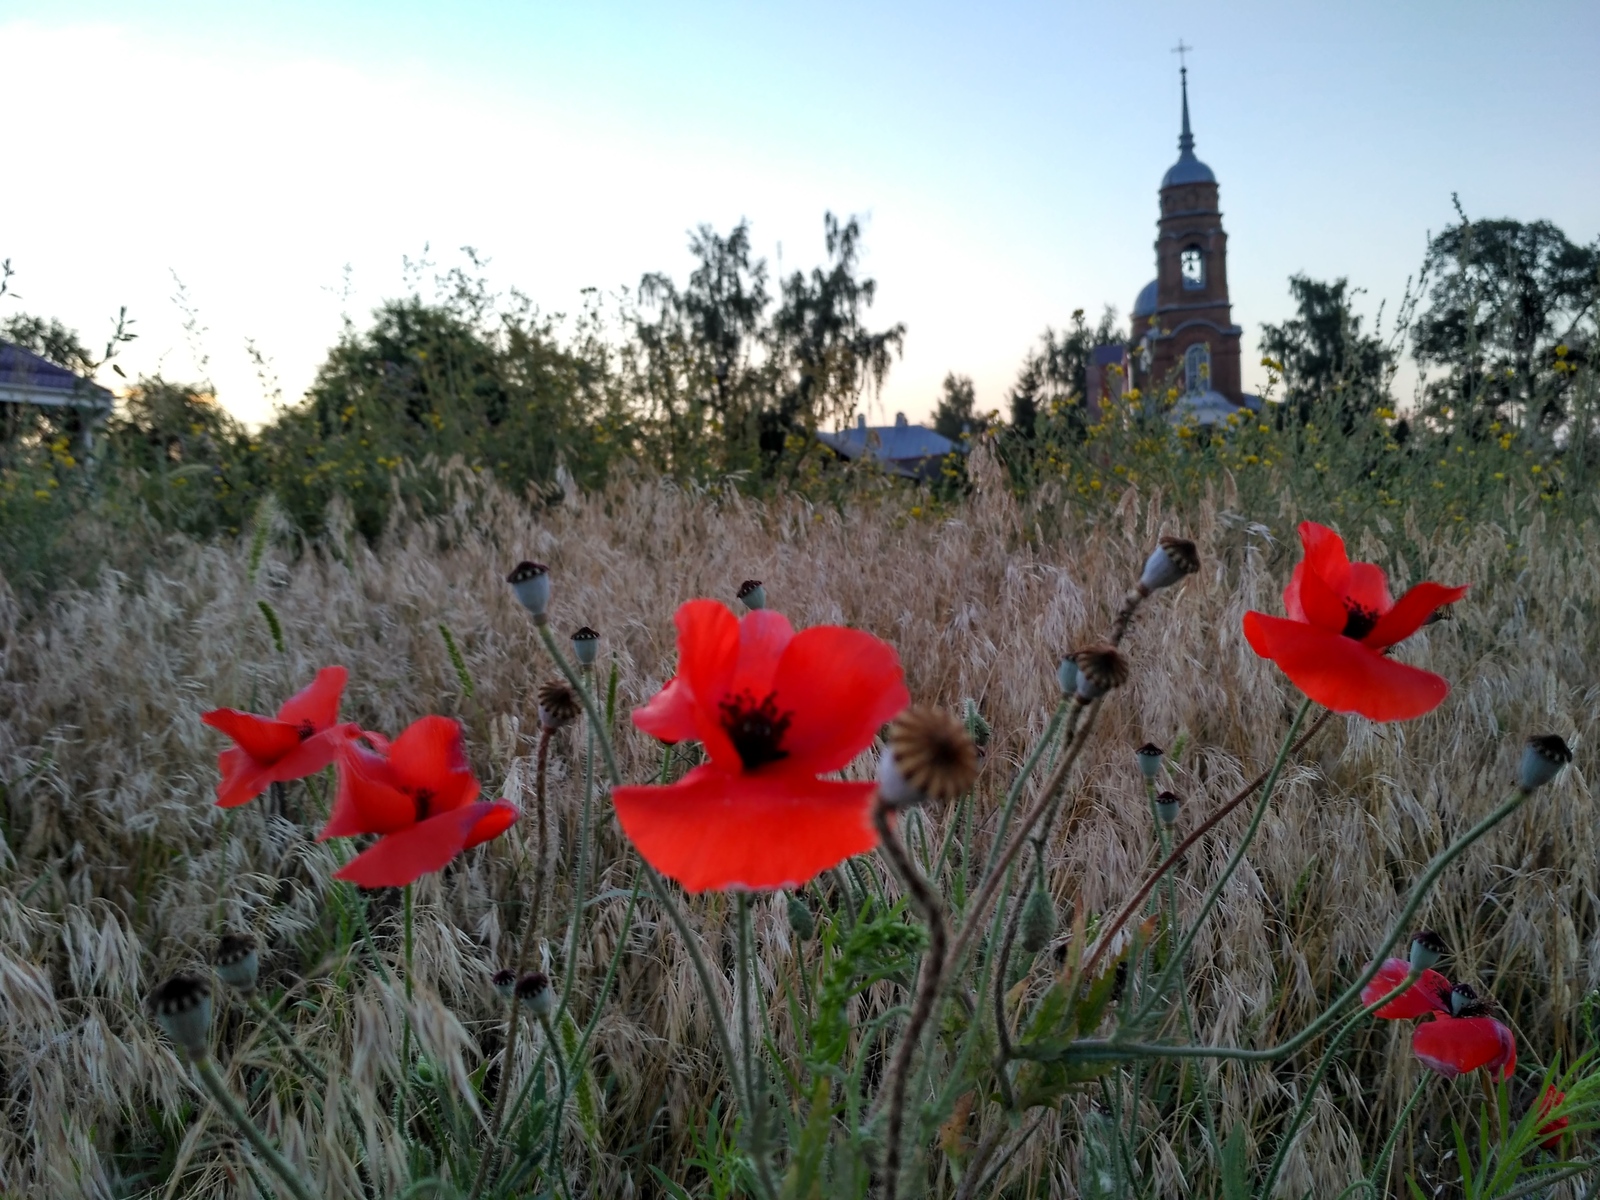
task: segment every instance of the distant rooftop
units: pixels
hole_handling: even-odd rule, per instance
[[[54,407],[85,408],[109,413],[114,397],[109,390],[19,346],[0,340],[0,401]]]
[[[868,426],[864,415],[858,415],[856,425],[836,432],[818,432],[818,439],[844,458],[854,460],[864,456],[882,463],[893,473],[908,477],[933,478],[937,476],[943,458],[953,452],[964,452],[965,447],[924,426],[909,424],[904,413],[897,413],[893,426]]]

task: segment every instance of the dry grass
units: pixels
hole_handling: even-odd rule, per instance
[[[1086,817],[1049,850],[1054,893],[1095,913],[1118,904],[1152,860],[1149,818],[1131,749],[1191,739],[1177,775],[1190,823],[1270,760],[1297,696],[1239,635],[1246,607],[1272,608],[1294,554],[1287,508],[1267,531],[1226,512],[1224,497],[1171,502],[1133,492],[1097,521],[1051,504],[1026,509],[993,482],[947,518],[911,520],[889,500],[836,512],[797,501],[761,505],[648,482],[541,511],[463,482],[452,516],[398,527],[380,550],[273,552],[252,584],[241,545],[183,547],[171,568],[64,596],[30,623],[0,599],[0,855],[0,1189],[13,1196],[256,1195],[238,1143],[204,1107],[141,1010],[142,994],[168,971],[199,965],[220,926],[253,928],[273,949],[266,967],[297,999],[287,1016],[361,1114],[360,1125],[332,1098],[318,1110],[285,1084],[273,1048],[244,1035],[224,1061],[236,1085],[253,1085],[260,1119],[328,1197],[361,1196],[360,1157],[391,1195],[406,1178],[381,1092],[396,1074],[405,1000],[356,959],[316,959],[329,945],[331,850],[307,839],[316,797],[295,786],[284,818],[266,798],[229,815],[211,805],[218,740],[197,718],[216,704],[268,710],[330,661],[351,667],[346,715],[387,732],[431,711],[461,717],[485,787],[522,801],[530,791],[534,690],[551,668],[501,577],[520,556],[553,564],[557,629],[594,625],[620,669],[620,711],[646,699],[672,671],[674,606],[755,576],[797,625],[836,621],[863,626],[899,647],[915,698],[952,706],[973,696],[996,732],[978,788],[985,815],[1055,705],[1055,659],[1102,630],[1155,535],[1181,531],[1201,546],[1202,572],[1147,606],[1128,641],[1135,677],[1109,700],[1076,781]],[[1405,654],[1457,683],[1439,712],[1404,727],[1337,721],[1291,771],[1260,837],[1196,948],[1195,993],[1210,1040],[1272,1039],[1299,1028],[1361,966],[1420,864],[1503,796],[1523,734],[1555,730],[1577,743],[1579,765],[1452,868],[1424,916],[1456,950],[1452,973],[1495,995],[1511,1018],[1525,1063],[1579,1046],[1581,1005],[1600,980],[1595,824],[1584,771],[1594,715],[1600,532],[1507,515],[1505,528],[1398,529],[1351,546],[1408,582],[1425,577],[1475,585],[1450,620],[1419,633]],[[670,926],[642,903],[599,1027],[597,1077],[608,1085],[594,1129],[569,1114],[568,1163],[580,1195],[656,1195],[646,1162],[682,1179],[690,1141],[722,1079],[690,965]],[[459,1082],[499,1040],[489,974],[499,965],[527,876],[528,823],[419,887],[416,1025],[428,1054]],[[1396,1027],[1373,1025],[1350,1068],[1338,1070],[1285,1174],[1281,1195],[1334,1195],[1370,1155],[1419,1071]],[[582,741],[566,733],[552,753],[557,918],[548,929],[557,985],[576,989],[583,1018],[621,927],[631,861],[602,802],[596,849],[599,901],[577,965],[559,961],[582,791]],[[1075,1197],[1080,1124],[1073,1106],[1007,1171],[1018,1195]],[[1213,1072],[1231,1113],[1251,1126],[1261,1152],[1307,1064]],[[779,897],[756,906],[764,992],[793,977],[797,953]],[[1472,1093],[1441,1086],[1399,1160],[1421,1162]],[[1242,812],[1188,860],[1180,887],[1192,900],[1215,875],[1243,826]],[[1182,1195],[1195,1156],[1162,1144],[1155,1154],[1160,1196]],[[726,950],[734,933],[728,904],[711,897],[691,905],[710,945]],[[660,750],[630,730],[619,741],[625,776],[652,777]],[[444,622],[462,646],[477,692],[465,699],[437,628]],[[278,655],[256,608],[265,597],[281,616],[288,644]],[[397,936],[392,896],[373,910],[386,946]]]

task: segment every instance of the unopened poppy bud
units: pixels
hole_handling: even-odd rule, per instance
[[[1056,913],[1055,906],[1049,893],[1041,887],[1035,887],[1026,902],[1020,919],[1020,939],[1024,950],[1031,954],[1037,954],[1051,941],[1056,929]]]
[[[1078,668],[1071,653],[1061,659],[1057,669],[1057,679],[1060,690],[1064,697],[1074,695],[1078,685],[1079,675]]]
[[[492,985],[501,999],[508,1000],[512,997],[515,989],[516,977],[515,971],[510,968],[502,968],[494,973],[492,977]]]
[[[1552,781],[1573,758],[1572,751],[1564,740],[1555,734],[1529,737],[1525,745],[1519,769],[1518,786],[1526,794]]]
[[[1488,1005],[1479,998],[1474,988],[1464,983],[1456,983],[1451,989],[1449,1000],[1451,1015],[1458,1018],[1480,1016],[1486,1015],[1489,1010]]]
[[[224,934],[218,940],[213,957],[215,972],[225,985],[248,996],[256,990],[259,970],[259,957],[254,939],[248,935]]]
[[[548,566],[530,560],[519,563],[508,575],[507,579],[520,603],[541,623],[546,619],[551,590],[551,584]]]
[[[927,802],[948,802],[957,799],[971,787],[978,770],[977,750],[964,725],[944,710],[914,704],[890,722],[887,747],[879,762],[878,781],[881,794],[886,803],[897,808]]]
[[[992,728],[980,711],[977,701],[969,697],[963,701],[964,722],[968,728],[975,744],[981,750],[986,747],[992,735]]]
[[[815,919],[809,907],[799,896],[791,895],[787,904],[787,915],[791,929],[801,941],[810,940],[815,933]]]
[[[147,1001],[155,1022],[188,1059],[204,1061],[209,1056],[209,1032],[212,1015],[210,987],[199,977],[178,973],[155,988]]]
[[[1419,973],[1432,969],[1439,961],[1446,951],[1446,946],[1442,938],[1434,931],[1425,929],[1416,932],[1413,936],[1410,948],[1409,961],[1411,969]]]
[[[1124,683],[1129,676],[1129,668],[1126,660],[1116,648],[1108,644],[1097,644],[1074,652],[1072,656],[1078,675],[1074,694],[1080,703],[1087,704]]]
[[[1158,819],[1165,825],[1169,827],[1176,824],[1179,817],[1181,805],[1181,797],[1173,791],[1163,791],[1156,798],[1156,808]]]
[[[542,1020],[549,1017],[554,1007],[554,993],[547,976],[541,972],[532,972],[520,977],[515,986],[515,993],[518,1000],[535,1018]]]
[[[1194,542],[1174,537],[1162,537],[1145,563],[1138,585],[1141,594],[1147,596],[1153,592],[1180,582],[1184,577],[1195,572],[1200,564]]]
[[[539,688],[537,695],[539,721],[542,729],[549,732],[556,731],[574,722],[582,711],[581,702],[565,680],[549,680]]]
[[[585,625],[570,635],[575,657],[581,666],[591,666],[597,659],[600,634],[596,630]]]
[[[766,608],[766,597],[762,581],[752,579],[743,581],[736,592],[736,598],[741,601],[749,612]]]
[[[1162,748],[1151,743],[1147,742],[1135,751],[1136,760],[1141,773],[1146,780],[1151,781],[1157,779],[1164,754]]]

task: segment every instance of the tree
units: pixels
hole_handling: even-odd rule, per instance
[[[1296,305],[1296,315],[1279,325],[1263,325],[1261,350],[1282,368],[1286,390],[1285,399],[1303,424],[1311,419],[1313,407],[1320,401],[1334,406],[1340,427],[1349,432],[1358,418],[1384,403],[1396,355],[1379,337],[1362,332],[1362,318],[1351,310],[1353,294],[1345,277],[1327,283],[1297,274],[1290,277],[1289,289]]]
[[[1039,415],[1047,411],[1054,416],[1063,416],[1070,407],[1077,413],[1076,425],[1081,426],[1082,402],[1087,386],[1087,371],[1093,352],[1097,347],[1125,342],[1127,336],[1118,324],[1116,310],[1108,304],[1095,326],[1088,325],[1083,309],[1074,310],[1068,329],[1058,332],[1047,326],[1036,347],[1028,352],[1010,393],[1009,400],[1013,430],[1025,437],[1033,437]]]
[[[972,378],[952,372],[947,374],[943,382],[941,395],[937,403],[934,416],[934,428],[940,435],[957,442],[964,433],[978,434],[986,425],[986,421],[976,411],[975,389]]]
[[[1432,278],[1428,310],[1419,318],[1414,333],[1414,353],[1421,367],[1442,369],[1444,375],[1429,382],[1429,394],[1436,408],[1474,403],[1491,410],[1510,405],[1537,421],[1560,420],[1569,375],[1553,370],[1558,343],[1587,343],[1584,322],[1594,315],[1600,296],[1600,244],[1576,245],[1553,223],[1543,220],[1526,223],[1508,218],[1470,222],[1463,214],[1461,222],[1430,239],[1424,266],[1425,278]]]

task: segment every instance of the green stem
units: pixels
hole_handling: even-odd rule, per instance
[[[739,892],[736,897],[737,937],[738,941],[736,981],[738,990],[737,1003],[740,1025],[747,1110],[753,1115],[756,1111],[754,1072],[753,1026],[750,1001],[751,941],[749,902],[747,893]],[[746,1131],[753,1135],[754,1129]]]
[[[252,992],[246,1000],[251,1009],[290,1053],[302,1071],[315,1080],[319,1087],[325,1091],[328,1084],[326,1073],[314,1062],[300,1045],[290,1029],[265,1002],[258,993]]]
[[[545,1042],[556,1065],[558,1089],[561,1102],[552,1113],[551,1134],[547,1158],[561,1180],[563,1190],[570,1196],[571,1190],[566,1180],[563,1162],[560,1157],[560,1139],[565,1100],[569,1092],[567,1070],[560,1046],[549,1017],[545,1016],[539,1019],[545,1036]]]
[[[587,689],[583,687],[579,675],[560,649],[546,621],[537,618],[535,624],[540,636],[558,668],[577,694],[592,728],[596,730],[612,786],[620,786],[622,782],[609,732],[605,729],[601,712]]]
[[[1400,1134],[1404,1130],[1411,1113],[1422,1097],[1432,1077],[1425,1071],[1409,1099],[1395,1120],[1394,1125],[1376,1160],[1369,1185],[1376,1195],[1381,1196],[1388,1172],[1389,1160],[1397,1145]]]
[[[1009,790],[1001,813],[1000,822],[985,863],[983,874],[987,875],[993,867],[995,859],[1005,841],[1012,817],[1027,782],[1047,748],[1052,744],[1065,716],[1070,708],[1077,711],[1081,707],[1071,703],[1070,699],[1064,697],[1058,706],[1041,738],[1036,743]]]
[[[209,1095],[297,1200],[315,1200],[313,1191],[251,1119],[242,1106],[227,1088],[210,1059],[204,1058],[193,1062],[196,1072]]]

